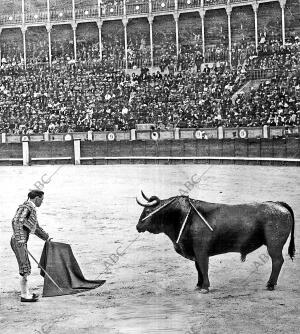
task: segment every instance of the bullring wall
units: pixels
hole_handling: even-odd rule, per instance
[[[216,163],[223,164],[227,163],[248,164],[287,165],[300,165],[300,138],[238,139],[215,139],[201,140],[190,139],[153,141],[155,140],[115,141],[83,141],[79,140],[44,142],[44,141],[0,144],[0,164],[5,165],[13,165],[56,164],[90,164],[155,163]]]

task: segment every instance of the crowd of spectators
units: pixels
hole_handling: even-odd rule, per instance
[[[24,65],[24,52],[22,43],[19,43],[15,41],[10,42],[6,41],[1,44],[1,64],[5,66],[6,65],[10,65],[14,66],[18,65]],[[30,65],[31,64],[35,64],[48,63],[49,56],[48,41],[46,39],[38,41],[28,41],[26,45],[26,63]],[[52,59],[53,62],[65,61],[69,61],[74,59],[74,50],[72,41],[52,41],[51,45]]]
[[[285,47],[280,40],[261,36],[257,54],[254,42],[243,41],[232,44],[231,55],[233,68],[228,65],[228,48],[222,43],[206,48],[206,60],[203,56],[201,37],[192,30],[185,33],[195,38],[184,38],[185,43],[181,40],[179,54],[177,55],[174,30],[154,30],[154,55],[160,70],[154,73],[148,70],[150,53],[149,40],[143,31],[128,36],[128,67],[135,70],[137,65],[142,67],[140,76],[137,72],[130,75],[125,73],[118,65],[125,61],[124,38],[121,29],[117,28],[114,34],[106,32],[102,41],[102,61],[100,61],[99,43],[97,39],[91,40],[79,40],[77,46],[77,63],[74,62],[74,49],[72,41],[52,41],[53,66],[34,66],[38,63],[48,63],[48,44],[44,41],[29,42],[27,52],[27,71],[22,66],[24,62],[22,45],[12,42],[1,43],[2,65],[0,69],[0,131],[10,134],[30,134],[48,132],[52,133],[115,130],[128,130],[141,123],[149,123],[160,129],[168,129],[176,127],[216,127],[220,125],[227,127],[274,125],[300,125],[300,39],[296,36],[287,38]],[[238,90],[248,81],[248,73],[254,69],[265,70],[271,69],[269,80],[262,80],[258,88],[244,93]],[[202,65],[208,59],[213,62],[213,66]]]
[[[184,24],[180,25],[179,44],[179,51],[176,47],[176,36],[173,20],[153,25],[153,50],[154,64],[160,66],[161,72],[169,66],[177,69],[199,68],[200,58],[199,54],[203,55],[201,34],[198,25]],[[296,35],[287,37],[285,47],[283,47],[280,37],[276,38],[277,34],[272,33],[260,32],[257,53],[256,51],[255,42],[243,39],[232,42],[231,53],[231,65],[240,66],[250,57],[271,55],[297,51],[299,47],[299,39]],[[139,67],[143,64],[151,65],[149,30],[144,28],[141,30],[128,28],[127,35],[127,63],[129,68]],[[110,28],[102,29],[102,56],[107,61],[113,62],[122,68],[125,63],[125,47],[124,28],[122,24],[110,24]],[[49,62],[48,40],[46,30],[39,35],[28,31],[26,35],[26,63],[33,64]],[[73,34],[70,28],[66,28],[60,36],[58,30],[51,40],[52,62],[74,61],[74,53]],[[10,41],[7,37],[1,40],[1,59],[3,64],[24,64],[24,60],[22,35]],[[81,38],[77,38],[77,60],[89,62],[100,60],[99,33],[95,33],[92,39],[86,40]],[[222,34],[217,44],[205,45],[205,52],[203,62],[229,62],[228,40]],[[254,62],[255,66],[262,67],[255,62]],[[264,61],[262,56],[260,61]]]
[[[152,75],[144,68],[142,75],[127,75],[123,72],[116,72],[105,69],[96,64],[88,69],[82,66],[70,65],[54,67],[52,70],[33,67],[26,70],[11,67],[2,70],[0,92],[1,131],[24,134],[46,132],[67,132],[92,130],[96,131],[117,129],[126,130],[133,128],[138,123],[154,123],[161,127],[184,126],[182,127],[215,126],[220,122],[220,116],[217,101],[224,94],[228,96],[245,82],[246,77],[238,70],[233,72],[225,67],[194,73],[184,71],[172,74],[162,74],[158,72]]]
[[[261,126],[265,125],[276,126],[300,126],[300,76],[296,77],[290,77],[274,76],[271,80],[263,81],[257,90],[253,90],[248,94],[240,93],[235,101],[235,104],[226,110],[224,117],[226,119],[225,126]]]
[[[95,41],[84,41],[84,40],[77,43],[77,60],[80,62],[90,62],[101,59],[100,58],[99,45],[98,41],[94,40]]]
[[[24,63],[23,54],[23,49],[21,44],[14,41],[8,42],[10,41],[6,41],[1,43],[1,63],[4,64],[9,64],[13,66],[17,65],[22,64]]]
[[[268,69],[285,70],[289,71],[295,68],[300,64],[300,60],[299,56],[300,52],[300,40],[297,36],[295,39],[288,41],[284,46],[280,45],[279,41],[275,40],[268,42],[260,43],[258,56],[254,55],[246,59],[245,63],[247,64],[248,68],[265,70]]]
[[[223,63],[213,67],[205,66],[203,71],[193,72],[187,70],[150,73],[147,68],[142,68],[141,75],[126,75],[124,71],[117,71],[100,63],[96,63],[90,67],[86,67],[82,64],[56,65],[52,69],[33,66],[25,70],[19,67],[7,67],[0,70],[0,131],[12,134],[30,134],[47,132],[51,133],[114,130],[128,130],[141,123],[152,123],[159,129],[170,129],[176,127],[215,127],[220,125],[227,126],[296,125],[300,125],[300,74],[288,72],[275,74],[270,80],[262,82],[257,90],[252,89],[246,94],[238,92],[236,100],[231,97],[247,80],[247,71],[241,66],[231,69]]]

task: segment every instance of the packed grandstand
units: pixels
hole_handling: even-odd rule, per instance
[[[253,126],[300,126],[300,1],[296,0],[266,2],[238,0],[210,0],[100,1],[49,1],[24,1],[0,0],[0,49],[1,53],[0,86],[0,132],[9,134],[60,133],[89,131],[124,130],[135,128],[136,124],[153,124],[158,129],[187,128]]]

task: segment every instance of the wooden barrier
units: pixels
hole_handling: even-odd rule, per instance
[[[8,135],[3,132],[0,143],[18,143],[22,142],[22,138],[27,137],[29,142],[36,141],[66,141],[78,139],[85,141],[120,141],[151,140],[160,142],[166,140],[188,140],[195,139],[199,140],[208,139],[235,139],[239,138],[244,139],[272,138],[285,137],[300,137],[300,126],[288,127],[281,126],[277,127],[271,127],[266,125],[262,127],[242,127],[226,128],[226,127],[193,129],[194,128],[177,128],[169,130],[152,130],[132,129],[128,131],[114,131],[92,132],[93,131],[74,133],[60,133],[54,134],[50,133],[26,135]]]
[[[4,144],[0,144],[0,164],[3,165],[22,165],[23,163],[23,159],[22,144],[20,143],[6,143]]]
[[[96,151],[101,152],[101,155],[90,154],[96,150],[92,148],[96,143],[88,142],[81,142],[82,154],[80,159],[82,163],[100,163],[104,164],[115,163],[176,163],[180,162],[185,163],[213,162],[228,163],[283,164],[287,164],[300,165],[299,153],[300,145],[300,140],[295,138],[289,139],[246,139],[202,140],[187,139],[183,140],[165,140],[159,143],[151,140],[144,141],[140,140],[139,141],[123,142],[122,146],[118,143],[114,142],[110,143],[101,143],[101,148],[98,147],[100,143],[98,143]]]
[[[29,142],[29,164],[40,163],[48,161],[52,163],[74,163],[74,157],[75,159],[74,150],[74,145],[77,140],[73,141],[62,141],[64,142],[59,141],[39,142]]]
[[[37,163],[73,163],[77,164],[97,161],[117,163],[154,163],[158,162],[171,163],[200,162],[239,163],[265,163],[269,161],[269,164],[277,163],[300,164],[300,138],[294,138],[254,139],[238,139],[226,139],[220,140],[216,139],[204,140],[187,139],[183,140],[170,140],[156,141],[152,140],[118,141],[82,141],[79,139],[68,141],[46,141],[42,142],[34,141],[25,141],[24,139],[22,143],[10,143],[0,144],[0,162],[3,164],[22,164],[27,165]]]

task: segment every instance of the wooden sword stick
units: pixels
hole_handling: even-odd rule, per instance
[[[177,243],[179,242],[180,238],[185,226],[188,219],[189,215],[191,211],[191,207],[190,207],[188,212],[182,225],[177,239],[176,242]]]
[[[213,230],[213,229],[209,224],[205,218],[203,216],[196,208],[189,199],[190,206],[191,205],[196,212],[200,218],[207,226],[212,232]]]
[[[157,209],[156,210],[152,212],[148,215],[141,220],[143,221],[150,217],[164,208],[170,204],[177,199],[176,197],[174,198]]]
[[[28,255],[29,254],[34,261],[35,261],[38,266],[38,268],[40,268],[56,287],[63,293],[62,289],[58,286],[58,285],[47,272],[44,268],[43,270],[43,268],[34,257],[29,251],[27,248]]]

